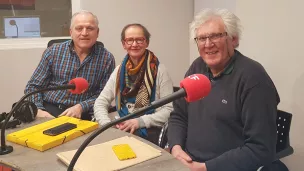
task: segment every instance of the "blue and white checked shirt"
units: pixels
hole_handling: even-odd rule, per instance
[[[66,106],[72,106],[78,104],[82,105],[83,112],[92,112],[94,103],[97,98],[104,87],[115,67],[115,60],[112,54],[103,47],[102,43],[98,42],[94,45],[89,55],[80,64],[80,59],[74,50],[72,41],[69,41],[53,45],[44,51],[42,58],[27,85],[25,91],[27,93],[47,87],[53,87],[66,84],[72,79],[78,77],[84,77],[89,83],[89,89],[84,93],[79,95],[75,94],[71,94],[68,90],[63,90],[51,91],[34,95],[29,98],[29,100],[35,103],[38,108],[44,110],[43,101],[58,105],[62,104]]]

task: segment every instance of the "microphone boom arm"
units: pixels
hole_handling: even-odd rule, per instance
[[[14,106],[6,117],[4,122],[3,123],[1,130],[1,142],[0,155],[4,155],[12,152],[13,151],[13,147],[11,146],[7,146],[5,142],[5,130],[8,122],[11,117],[17,108],[18,109],[20,106],[22,101],[23,101],[28,97],[34,94],[42,92],[57,90],[75,89],[75,85],[73,84],[69,84],[67,85],[59,86],[55,87],[51,87],[38,90],[36,90],[30,93],[24,95]]]
[[[76,152],[71,161],[68,167],[67,171],[73,171],[73,169],[77,161],[81,154],[87,146],[93,139],[106,130],[111,127],[115,125],[124,121],[145,115],[145,112],[163,106],[163,105],[171,102],[179,98],[187,96],[186,95],[186,93],[184,89],[181,89],[176,92],[163,98],[160,100],[152,102],[150,105],[139,109],[132,114],[129,114],[123,117],[110,122],[99,128],[86,139],[81,145]]]

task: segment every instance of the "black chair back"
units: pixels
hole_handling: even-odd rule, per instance
[[[166,122],[163,126],[160,133],[159,137],[158,146],[164,149],[164,148],[168,148],[169,145],[168,142],[167,134],[168,130],[168,122]]]
[[[277,152],[281,151],[290,145],[289,142],[289,135],[291,123],[292,118],[292,114],[279,110],[278,109],[277,118],[277,141],[276,150]]]
[[[53,39],[49,41],[47,45],[47,47],[49,47],[53,45],[53,44],[60,43],[71,40],[72,39]],[[104,46],[104,44],[102,42],[98,41],[96,41],[102,45],[103,48]]]
[[[70,40],[72,39],[53,39],[49,41],[47,45],[47,47],[49,47],[53,45],[53,44],[60,43]]]
[[[277,115],[277,121],[276,119],[277,127],[277,135],[276,154],[276,159],[279,159],[290,155],[293,154],[294,150],[293,149],[290,145],[290,140],[289,135],[291,124],[292,118],[292,114],[281,110],[278,110]]]

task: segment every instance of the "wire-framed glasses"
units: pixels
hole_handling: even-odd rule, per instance
[[[212,43],[215,43],[219,41],[221,37],[227,36],[227,32],[222,32],[224,33],[215,33],[205,36],[200,36],[193,39],[199,44],[205,44],[208,38]]]

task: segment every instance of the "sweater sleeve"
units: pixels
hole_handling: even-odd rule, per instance
[[[187,136],[188,122],[188,113],[187,108],[188,104],[183,97],[179,99],[174,101],[173,104],[173,110],[171,113],[168,124],[168,142],[171,150],[173,146],[178,145],[179,145],[184,149]],[[193,69],[196,62],[193,62],[192,64],[185,75],[185,77],[186,77],[194,73]]]
[[[228,151],[217,157],[206,162],[206,166],[208,171],[220,171],[224,170],[229,171],[248,171],[257,170],[261,166],[270,164],[273,160],[275,155],[276,143],[276,124],[277,102],[278,104],[276,91],[273,87],[268,85],[264,82],[260,82],[254,86],[243,93],[241,97],[242,101],[242,114],[241,119],[244,126],[243,131],[244,141],[244,145],[234,149]]]
[[[119,67],[120,66],[117,66],[111,75],[104,88],[96,100],[94,106],[94,115],[97,121],[100,125],[105,125],[105,124],[110,122],[111,121],[108,115],[109,114],[108,111],[110,105],[114,99],[115,97],[116,78]]]
[[[151,126],[160,127],[162,126],[167,122],[171,112],[173,110],[172,103],[169,103],[165,105],[156,109],[154,113],[148,115],[144,115],[139,118],[142,119],[144,123],[144,125],[140,124],[140,127],[143,127],[150,128]],[[164,65],[160,64],[157,79],[157,88],[155,88],[159,90],[159,95],[155,95],[160,97],[158,98],[162,98],[173,93],[173,84],[171,78],[168,73]]]
[[[187,106],[186,102],[184,98],[179,98],[181,99],[176,100],[173,102],[173,106],[174,110],[171,113],[168,124],[168,142],[171,150],[172,148],[172,147],[176,145],[180,145],[183,149],[184,148],[187,135],[187,127],[188,121],[187,110]]]

